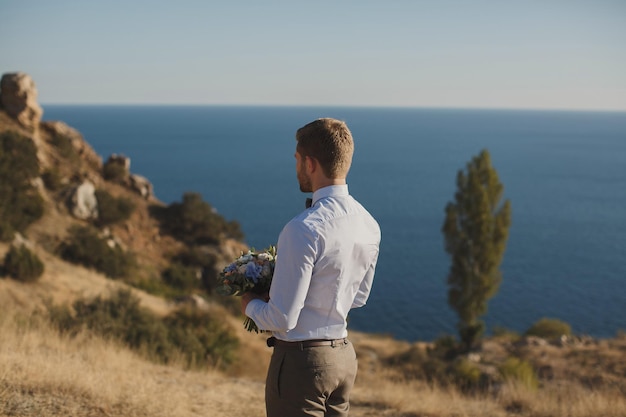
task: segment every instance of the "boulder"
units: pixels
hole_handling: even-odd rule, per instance
[[[150,199],[153,195],[153,186],[150,181],[146,178],[140,175],[135,174],[131,174],[129,180],[130,178],[130,185],[132,189],[140,194],[146,200]]]
[[[17,120],[23,126],[33,130],[37,128],[44,112],[37,102],[37,91],[34,82],[30,76],[21,72],[15,73],[5,73],[0,81],[0,107],[11,117]]]
[[[85,180],[73,190],[70,200],[70,210],[73,216],[82,220],[97,219],[98,215],[98,205],[95,193],[95,186],[91,181]]]

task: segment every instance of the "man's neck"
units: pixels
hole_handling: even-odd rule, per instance
[[[344,185],[346,184],[346,180],[345,178],[341,179],[333,179],[325,178],[314,183],[312,188],[314,193],[315,192],[320,189],[328,186],[337,185]]]

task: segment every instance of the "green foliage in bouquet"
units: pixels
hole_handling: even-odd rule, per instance
[[[225,267],[218,277],[218,284],[216,288],[216,292],[221,295],[228,296],[239,296],[246,292],[252,292],[258,294],[263,294],[269,292],[274,271],[276,259],[276,250],[275,246],[271,246],[264,250],[259,252],[252,249],[247,253],[242,255],[230,264]],[[260,332],[257,326],[251,318],[246,317],[244,324],[245,328],[249,331]]]

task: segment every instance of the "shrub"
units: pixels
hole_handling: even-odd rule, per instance
[[[107,299],[99,296],[92,300],[78,299],[73,305],[74,314],[69,316],[61,310],[54,311],[57,325],[61,331],[73,334],[84,328],[88,329],[104,337],[122,341],[130,348],[140,350],[149,358],[167,361],[173,353],[171,344],[168,339],[167,330],[163,322],[147,310],[140,307],[139,299],[128,290],[120,290]]]
[[[196,247],[191,247],[180,253],[173,258],[173,261],[189,267],[194,267],[201,271],[201,288],[211,294],[217,283],[217,276],[218,274],[215,267],[217,260],[216,255]]]
[[[199,193],[185,193],[181,203],[176,202],[171,204],[166,208],[152,207],[152,212],[161,223],[163,231],[188,244],[215,244],[219,242],[225,237],[229,237],[240,240],[244,238],[239,225],[236,221],[227,221],[208,203],[203,201]]]
[[[41,217],[44,211],[44,205],[43,200],[37,191],[31,184],[31,180],[39,175],[39,166],[36,147],[31,139],[20,135],[14,132],[8,131],[0,134],[0,240],[7,241],[11,240],[15,232],[22,232],[33,222]]]
[[[188,291],[198,287],[200,280],[198,267],[192,267],[183,265],[175,262],[163,272],[162,277],[165,282],[172,287],[184,291]]]
[[[526,331],[525,335],[541,337],[546,339],[557,338],[563,335],[571,336],[571,326],[568,324],[558,319],[542,318],[535,323]]]
[[[6,186],[0,185],[0,240],[9,241],[13,238],[15,232],[22,232],[31,224],[42,216],[44,212],[44,201],[37,191],[32,187],[19,187],[15,183],[13,189],[8,183]]]
[[[120,182],[125,179],[128,174],[126,167],[122,164],[113,162],[111,163],[106,163],[103,167],[103,176],[106,180],[116,182]]]
[[[525,361],[514,357],[510,357],[499,367],[499,371],[505,380],[514,380],[519,382],[531,390],[535,390],[539,387],[538,379],[532,365]]]
[[[31,139],[12,131],[7,131],[0,134],[0,177],[15,180],[22,182],[39,175],[39,165],[37,157],[37,149],[34,143]]]
[[[78,157],[78,154],[72,143],[71,139],[63,135],[56,134],[58,135],[53,136],[51,140],[52,145],[56,148],[60,156],[72,162],[76,161]]]
[[[391,356],[385,361],[387,366],[388,365],[396,367],[401,371],[405,378],[412,379],[417,379],[426,377],[427,373],[425,369],[425,364],[429,359],[425,351],[417,346],[413,345],[407,350],[396,355]]]
[[[477,365],[464,358],[460,358],[453,363],[449,370],[452,378],[456,386],[465,391],[475,389],[480,387],[482,380],[482,374]]]
[[[5,257],[4,262],[4,272],[13,278],[25,282],[32,282],[37,280],[44,272],[44,264],[36,254],[31,251],[24,245],[17,247],[12,245]]]
[[[208,312],[195,308],[185,307],[173,313],[164,320],[170,332],[170,340],[184,355],[189,367],[200,367],[205,365],[222,366],[230,364],[234,361],[239,342],[234,332],[227,327],[219,319],[214,319]]]
[[[98,202],[98,215],[97,224],[100,226],[104,226],[109,225],[127,220],[131,215],[135,208],[134,204],[129,199],[121,197],[120,198],[116,198],[104,190],[96,190],[95,195]]]
[[[62,180],[60,172],[55,168],[45,170],[42,174],[42,179],[46,188],[52,191],[58,191],[62,186]]]
[[[65,260],[93,268],[112,278],[128,276],[135,263],[134,255],[125,252],[117,245],[110,246],[107,239],[99,237],[96,231],[90,227],[78,227],[71,228],[69,241],[62,243],[60,250],[60,254]]]
[[[459,344],[453,335],[442,335],[434,341],[433,346],[428,348],[428,353],[430,357],[435,358],[448,360],[452,359],[458,355],[459,349]]]
[[[47,305],[50,320],[61,332],[73,335],[83,329],[88,329],[104,337],[118,340],[155,362],[167,363],[182,356],[187,366],[200,368],[209,365],[226,365],[232,362],[239,340],[223,325],[217,320],[213,320],[208,313],[199,310],[185,309],[177,311],[163,319],[140,306],[139,299],[127,290],[120,290],[107,299],[98,297],[92,300],[78,300],[73,305],[73,314],[68,307]]]
[[[43,301],[47,311],[48,320],[62,333],[73,334],[77,333],[80,328],[76,325],[77,321],[75,319],[72,311],[67,304],[57,305],[53,304],[51,298]],[[37,314],[41,315],[42,311],[36,310]]]
[[[505,327],[501,326],[494,326],[492,330],[494,337],[498,338],[505,339],[512,341],[518,340],[521,336],[516,332]]]
[[[129,284],[134,287],[153,295],[166,298],[173,298],[181,295],[180,292],[174,289],[170,286],[165,283],[162,279],[154,278],[145,278],[133,281]]]
[[[448,376],[447,363],[441,359],[435,358],[430,358],[422,364],[422,368],[423,374],[428,382],[443,386],[447,385],[450,381]]]

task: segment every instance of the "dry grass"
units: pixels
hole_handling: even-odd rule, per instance
[[[483,363],[500,362],[507,356],[506,352],[521,354],[537,367],[550,363],[551,369],[549,377],[540,380],[540,388],[535,391],[512,380],[485,392],[463,394],[453,387],[436,386],[419,380],[406,380],[401,369],[384,366],[386,359],[411,348],[408,344],[390,340],[384,337],[370,337],[360,334],[353,337],[360,359],[360,371],[352,402],[358,410],[365,408],[378,410],[378,414],[371,415],[413,417],[476,417],[481,416],[566,417],[626,417],[626,337],[620,337],[587,344],[559,347],[550,345],[524,348],[519,351],[512,343],[488,341],[481,353]],[[412,348],[425,349],[424,343],[415,343]]]
[[[533,392],[512,384],[506,385],[497,398],[498,403],[511,412],[523,415],[542,417],[558,416],[581,417],[601,416],[606,417],[621,417],[626,416],[626,398],[619,390],[610,388],[600,389],[592,389],[586,388],[575,382],[559,384],[547,384],[540,390]]]
[[[43,307],[43,300],[50,300],[56,303],[71,303],[78,298],[91,297],[108,294],[122,287],[127,288],[125,284],[119,281],[114,281],[105,277],[93,270],[68,263],[42,249],[36,245],[31,243],[34,251],[45,264],[45,272],[36,284],[25,285],[9,280],[0,279],[0,305],[13,307],[23,312],[28,312],[37,307]],[[143,305],[159,315],[166,315],[171,309],[171,304],[162,298],[151,295],[141,291],[133,290],[134,294],[140,298]],[[0,260],[3,259],[9,247],[7,243],[0,243]]]
[[[0,323],[0,332],[3,336],[0,342],[0,415],[7,416],[213,416],[257,416],[263,414],[263,386],[261,382],[228,377],[213,371],[200,372],[184,371],[179,366],[161,366],[149,363],[116,344],[83,334],[71,339],[62,337],[38,320],[16,320],[16,316],[10,317],[4,316]]]
[[[446,388],[429,385],[421,381],[395,381],[395,374],[380,372],[360,377],[354,392],[353,405],[358,412],[357,416],[379,415],[384,416],[423,417],[474,417],[485,416],[498,417],[511,416],[544,417],[593,417],[597,416],[610,417],[626,417],[626,398],[619,390],[610,388],[597,390],[586,388],[575,382],[548,383],[536,392],[513,382],[508,382],[496,392],[492,393],[465,395],[453,388]]]
[[[247,371],[248,376],[236,377],[209,369],[204,371],[186,371],[180,366],[163,366],[150,363],[115,343],[85,334],[70,338],[59,335],[40,319],[17,314],[4,314],[0,320],[0,415],[5,416],[212,416],[264,416],[263,393],[263,376],[270,349],[262,349],[262,336],[242,334],[243,352],[263,365]],[[353,337],[360,357],[361,369],[353,395],[351,415],[355,417],[499,417],[510,416],[557,417],[626,416],[626,400],[618,389],[607,387],[600,389],[585,388],[576,381],[561,381],[545,382],[540,390],[533,391],[509,382],[499,390],[489,393],[465,395],[455,389],[428,385],[424,382],[402,380],[396,371],[380,365],[383,355],[396,353],[407,347],[407,343],[355,333]]]

